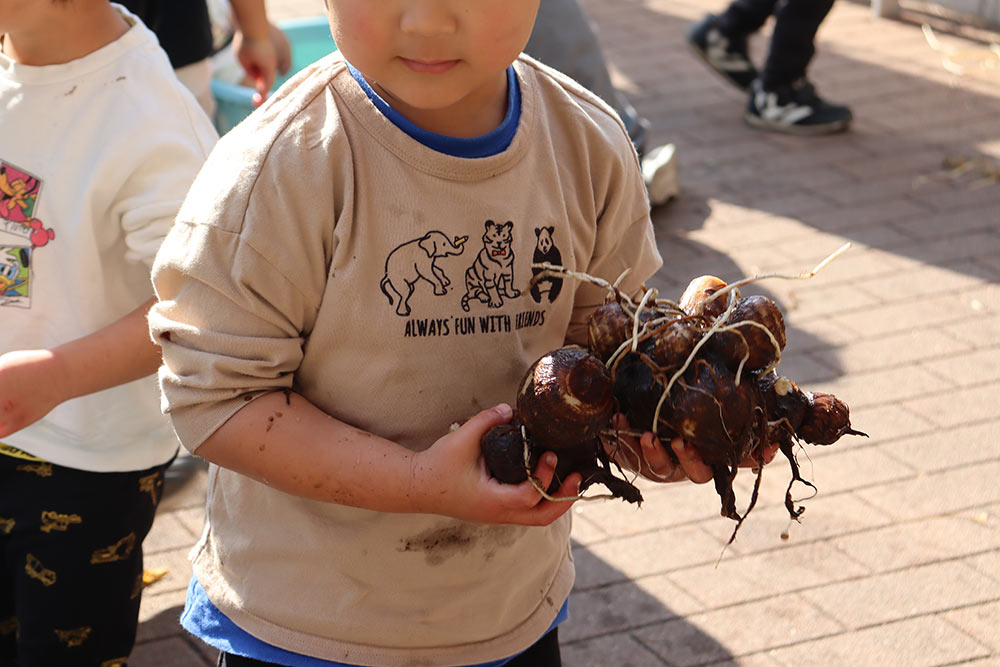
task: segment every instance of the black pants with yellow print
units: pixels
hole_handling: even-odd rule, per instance
[[[166,464],[138,472],[98,473],[57,466],[0,443],[0,667],[117,667],[125,665],[135,640],[142,583],[142,543],[150,528],[161,496]]]

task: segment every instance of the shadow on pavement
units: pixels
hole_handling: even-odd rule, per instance
[[[183,603],[163,610],[140,624],[136,646],[129,658],[129,667],[215,667],[217,652],[192,637],[179,627],[178,620],[183,609]]]

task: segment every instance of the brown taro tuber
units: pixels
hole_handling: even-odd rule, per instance
[[[535,441],[543,448],[555,450],[569,449],[596,439],[613,412],[613,384],[610,373],[601,361],[582,347],[566,346],[544,355],[534,363],[524,377],[517,399],[517,410],[524,425]]]
[[[555,478],[548,492],[557,488],[570,472],[582,473],[581,492],[596,482],[605,485],[613,495],[635,503],[641,502],[641,494],[633,484],[613,474],[610,462],[600,442],[600,433],[608,424],[614,408],[612,379],[604,364],[582,347],[566,346],[546,354],[533,363],[525,375],[517,397],[515,415],[511,423],[494,427],[483,437],[481,448],[487,467],[495,478],[506,483],[520,483],[528,478],[542,451],[553,450],[558,456]]]
[[[784,319],[775,301],[763,296],[740,297],[738,290],[709,275],[693,280],[679,302],[656,301],[649,308],[657,315],[644,314],[650,325],[643,327],[631,351],[625,341],[598,341],[606,348],[625,349],[618,359],[610,360],[618,406],[635,429],[653,431],[663,440],[679,435],[694,447],[704,462],[712,468],[715,485],[722,501],[722,514],[740,523],[756,502],[757,485],[746,512],[737,512],[732,484],[741,461],[756,461],[760,476],[765,448],[774,442],[791,463],[793,480],[813,486],[801,477],[795,458],[795,443],[831,444],[846,434],[865,435],[851,428],[847,405],[832,395],[805,393],[787,378],[781,378],[774,372],[786,343]],[[791,501],[790,484],[785,503],[793,519],[802,513]],[[628,301],[618,305],[628,312]]]
[[[546,264],[535,280],[554,275],[592,281],[608,289],[607,303],[594,311],[588,322],[588,350],[563,347],[536,362],[525,377],[518,399],[517,424],[498,427],[484,438],[483,452],[495,477],[513,483],[526,479],[540,452],[550,448],[560,455],[557,477],[578,469],[589,483],[604,482],[614,496],[636,501],[641,498],[632,483],[614,476],[607,451],[621,451],[621,461],[641,456],[611,424],[611,414],[618,411],[626,416],[634,435],[651,430],[665,443],[678,435],[686,440],[712,470],[723,515],[738,522],[730,542],[756,502],[766,447],[774,443],[789,460],[793,475],[784,501],[791,517],[797,519],[804,509],[793,503],[790,490],[796,481],[813,486],[801,477],[794,450],[801,442],[828,446],[844,435],[866,435],[851,428],[847,404],[829,394],[805,392],[775,371],[787,341],[783,316],[776,302],[764,296],[741,297],[739,287],[753,281],[749,279],[730,285],[713,275],[693,279],[678,302],[655,298],[655,290],[648,290],[638,302],[621,293],[615,285]],[[748,507],[740,514],[732,486],[740,463],[755,462],[757,477]],[[777,277],[810,277],[837,254],[806,275]],[[501,456],[497,440],[506,442]],[[505,466],[516,474],[501,471]]]

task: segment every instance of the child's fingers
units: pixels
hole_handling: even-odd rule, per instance
[[[680,438],[674,438],[671,443],[671,448],[677,456],[680,465],[689,479],[693,482],[699,484],[705,483],[713,479],[713,474],[711,468],[702,461],[693,447]]]
[[[771,443],[761,449],[760,454],[753,454],[740,463],[740,467],[747,468],[755,468],[759,466],[761,455],[763,458],[763,463],[766,465],[772,461],[779,450],[779,445],[776,443]]]
[[[666,449],[658,438],[652,432],[645,432],[640,439],[640,444],[646,467],[642,472],[646,473],[649,478],[665,481],[676,481],[683,478],[683,470],[678,470],[679,466],[675,465]]]
[[[253,77],[256,92],[253,95],[252,100],[255,107],[262,105],[266,101],[269,91],[269,87],[263,76],[262,77],[258,70]]]
[[[549,500],[543,498],[531,511],[530,524],[541,526],[550,524],[564,514],[575,503],[571,500]],[[579,494],[579,486],[582,479],[580,473],[571,473],[556,491],[550,495],[554,498],[576,498]]]
[[[627,430],[631,427],[625,415],[621,413],[615,413],[612,417],[612,424],[613,428],[620,430]]]
[[[481,440],[482,436],[493,427],[506,423],[510,420],[513,415],[513,411],[510,405],[502,403],[491,408],[481,411],[464,423],[461,427],[464,430],[469,430]]]
[[[554,476],[557,462],[557,455],[550,451],[542,453],[533,475],[539,487],[543,489],[547,489],[551,483]],[[530,480],[523,483],[530,486]]]
[[[507,485],[496,482],[493,491],[497,494],[496,499],[504,508],[502,515],[497,517],[497,522],[539,526],[548,525],[568,510],[574,500],[549,500],[537,489],[548,489],[554,479],[557,456],[552,452],[546,452],[541,456],[532,476],[534,482],[527,480],[517,485]],[[552,498],[568,498],[575,499],[579,492],[579,485],[582,479],[580,473],[571,473],[555,492],[545,493]]]

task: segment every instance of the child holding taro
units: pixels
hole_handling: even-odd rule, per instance
[[[4,565],[0,585],[0,665],[47,666],[124,665],[135,641],[142,580],[142,542],[151,525],[162,490],[164,470],[177,451],[177,441],[159,410],[155,372],[160,363],[159,349],[150,341],[146,313],[153,300],[148,268],[193,179],[216,139],[215,131],[191,94],[179,84],[154,35],[134,16],[105,0],[31,0],[24,2],[0,1],[0,319],[0,549]]]
[[[569,268],[613,280],[631,267],[622,288],[633,294],[660,265],[636,154],[619,119],[592,93],[520,54],[530,34],[539,0],[328,0],[326,7],[339,53],[305,69],[221,141],[194,185],[153,267],[159,300],[150,315],[152,333],[164,348],[160,378],[165,404],[184,446],[211,462],[206,529],[192,553],[194,572],[182,624],[221,651],[220,665],[559,665],[557,626],[564,618],[574,575],[569,546],[569,502],[546,500],[528,482],[508,487],[491,479],[478,453],[481,435],[510,416],[509,402],[530,362],[567,341],[584,342],[586,314],[603,302],[604,291],[573,280],[532,293],[527,286],[534,258],[555,256]],[[666,452],[647,433],[642,444],[655,473],[676,476]],[[677,441],[683,469],[693,479],[706,482],[712,473]],[[544,488],[552,478],[555,456],[549,454],[534,471]],[[575,496],[580,479],[577,473],[566,478],[556,496]],[[448,425],[474,415],[455,431]]]

